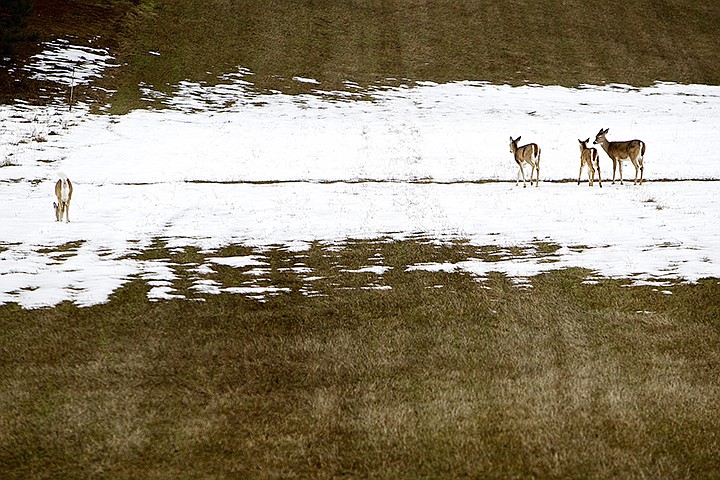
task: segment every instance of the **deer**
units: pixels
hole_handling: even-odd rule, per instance
[[[638,183],[638,172],[640,176],[638,184],[643,184],[643,175],[644,169],[643,162],[646,146],[644,142],[638,139],[627,141],[611,142],[606,139],[606,135],[610,129],[600,129],[593,144],[599,144],[608,155],[613,163],[613,179],[612,184],[615,184],[616,168],[619,162],[620,180],[620,184],[623,185],[622,166],[623,161],[631,161],[635,168],[635,176],[634,185]]]
[[[583,167],[587,166],[589,181],[589,187],[593,186],[595,170],[597,169],[599,186],[602,187],[601,175],[599,161],[599,155],[597,149],[592,147],[588,148],[587,145],[590,140],[589,138],[584,141],[578,139],[580,146],[581,157],[580,158],[580,169],[578,179],[578,184],[580,186]]]
[[[540,148],[537,144],[532,143],[519,147],[517,144],[521,138],[520,136],[516,139],[510,138],[510,151],[514,156],[514,158],[519,168],[518,177],[515,185],[518,186],[520,177],[522,174],[523,183],[523,187],[526,188],[526,180],[523,167],[523,163],[526,163],[531,166],[530,181],[532,186],[533,175],[536,171],[536,187],[539,187],[539,178],[540,156],[541,152]]]
[[[66,219],[66,223],[70,223],[69,216],[69,210],[70,202],[72,197],[73,189],[72,183],[68,177],[63,172],[59,172],[60,179],[55,183],[55,194],[58,201],[53,203],[55,211],[56,221],[61,222],[64,214]]]

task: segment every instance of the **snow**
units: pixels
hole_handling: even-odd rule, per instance
[[[660,285],[720,275],[720,165],[713,141],[720,137],[720,87],[661,83],[643,89],[620,85],[564,87],[491,85],[483,82],[423,83],[412,86],[295,95],[254,92],[249,71],[241,70],[213,86],[183,81],[170,96],[143,86],[145,97],[166,107],[132,112],[125,116],[91,115],[86,107],[2,105],[0,113],[0,304],[16,302],[26,308],[49,306],[68,300],[82,306],[105,302],[116,289],[135,277],[149,282],[151,299],[182,297],[172,286],[177,274],[172,261],[146,260],[140,254],[160,238],[170,248],[199,247],[206,262],[192,266],[193,290],[203,295],[229,292],[259,299],[286,292],[269,283],[269,263],[262,250],[276,244],[301,253],[315,240],[331,246],[351,239],[416,238],[439,242],[465,239],[474,245],[492,247],[493,255],[450,263],[407,265],[407,270],[466,271],[481,280],[491,271],[500,271],[522,282],[537,273],[578,266],[593,271],[587,283],[606,276]],[[646,142],[645,185],[632,186],[633,165],[625,164],[625,185],[611,185],[611,161],[600,151],[603,186],[576,185],[579,166],[578,139],[593,138],[600,128],[609,128],[608,140],[641,139]],[[540,188],[515,186],[517,170],[507,145],[511,135],[542,146]],[[59,169],[67,173],[74,185],[69,224],[54,222],[54,186]],[[241,269],[249,279],[244,285],[221,285],[213,275],[218,265]],[[254,248],[252,256],[219,258],[217,250],[233,243]],[[301,264],[292,271],[305,278],[307,295],[317,274]],[[383,274],[389,269],[376,257],[371,265],[353,271]],[[104,53],[84,50],[79,55],[110,64]],[[320,87],[316,81],[296,76],[295,80]],[[540,246],[548,244],[557,247],[546,253]],[[389,288],[375,283],[363,288]]]
[[[298,82],[305,83],[314,84],[318,85],[321,83],[317,81],[318,80],[302,77],[296,76],[292,79]]]
[[[44,43],[44,51],[33,56],[23,69],[32,73],[32,78],[68,85],[88,84],[95,78],[100,77],[106,68],[113,66],[113,58],[106,49],[96,48],[85,46],[72,45],[68,39],[59,39]]]
[[[393,267],[389,267],[380,265],[374,266],[368,266],[356,269],[341,269],[342,272],[353,273],[372,273],[378,275],[382,275],[391,269]]]
[[[259,259],[254,254],[249,256],[235,257],[213,257],[206,259],[209,261],[214,263],[233,267],[240,268],[252,265],[253,266],[258,266],[262,265],[267,266],[268,264]]]

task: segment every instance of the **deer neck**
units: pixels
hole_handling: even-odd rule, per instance
[[[609,155],[610,155],[609,149],[610,145],[610,143],[606,138],[602,138],[604,139],[600,142],[600,145],[605,152]]]

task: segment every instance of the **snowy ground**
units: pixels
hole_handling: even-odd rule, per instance
[[[252,73],[242,70],[213,87],[185,82],[169,97],[145,87],[145,96],[173,108],[139,111],[120,117],[89,114],[85,108],[0,106],[0,303],[17,302],[29,308],[70,300],[84,306],[99,303],[130,278],[144,278],[155,287],[150,294],[161,298],[172,294],[173,268],[166,262],[139,260],[131,256],[161,237],[172,247],[197,246],[207,252],[208,262],[197,266],[196,287],[203,292],[232,291],[249,296],[272,292],[272,286],[254,287],[258,276],[255,271],[245,289],[218,285],[204,277],[220,261],[263,264],[262,247],[279,244],[302,251],[311,240],[338,244],[349,238],[405,237],[419,235],[431,240],[466,239],[476,245],[497,247],[497,262],[471,258],[456,264],[408,265],[408,269],[466,270],[481,278],[490,271],[501,271],[519,279],[547,270],[576,266],[593,270],[597,276],[630,277],[636,282],[694,281],[703,277],[720,277],[720,164],[713,141],[720,137],[720,87],[666,84],[640,89],[619,85],[573,89],[535,86],[515,87],[466,82],[379,89],[356,93],[323,92],[318,83],[316,95],[296,96],[252,91]],[[603,188],[576,185],[579,167],[578,139],[593,138],[601,127],[609,128],[609,140],[643,139],[647,145],[644,186],[610,184],[612,164],[602,151]],[[541,144],[541,187],[515,187],[516,168],[507,147],[510,135]],[[53,191],[58,169],[67,173],[75,185],[70,224],[54,223]],[[259,247],[258,255],[231,260],[212,259],[213,250],[235,243]],[[542,241],[560,246],[551,256],[502,254],[507,247],[536,245]],[[628,163],[623,176],[632,179],[635,170]]]

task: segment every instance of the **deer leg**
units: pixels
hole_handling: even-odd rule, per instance
[[[70,223],[69,216],[69,207],[70,203],[69,201],[65,203],[65,209],[66,223]]]
[[[536,170],[536,166],[535,163],[531,163],[531,170],[529,179],[532,187],[533,177],[534,175]]]
[[[522,168],[520,164],[518,164],[519,169],[517,175],[516,186],[520,185],[519,184],[519,181],[521,177]]]
[[[521,178],[522,174],[522,166],[520,165],[518,165],[519,169],[517,175],[516,186],[519,186],[519,182]]]
[[[640,184],[644,183],[643,182],[644,166],[641,159],[639,166],[640,170]]]
[[[579,172],[578,181],[578,185],[580,185],[581,181],[581,177],[583,168],[583,164],[581,159],[580,169]]]
[[[619,165],[619,170],[620,184],[623,185],[623,172],[622,174],[623,166],[623,162],[620,160],[618,161]]]
[[[633,164],[635,168],[635,174],[634,185],[637,185],[639,173],[639,168],[636,160],[635,162],[634,160]]]
[[[616,160],[613,159],[613,178],[612,182],[613,186],[615,184],[616,174],[617,163]]]
[[[593,186],[594,180],[594,176],[595,172],[593,167],[591,165],[588,166],[589,186],[591,187]]]

